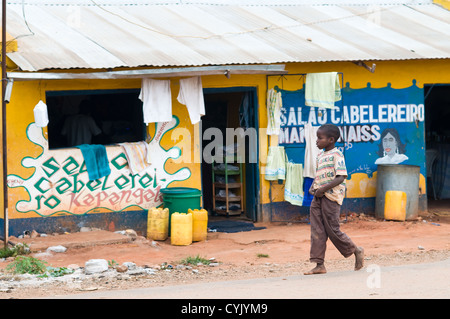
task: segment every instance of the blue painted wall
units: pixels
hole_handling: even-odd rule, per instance
[[[365,88],[352,89],[348,82],[342,90],[342,100],[335,103],[337,110],[321,109],[314,107],[305,106],[305,93],[303,88],[295,91],[283,90],[277,87],[274,88],[281,92],[283,105],[281,119],[281,132],[279,136],[279,145],[284,146],[289,161],[297,163],[304,163],[305,142],[304,137],[304,125],[309,122],[314,126],[319,126],[326,123],[331,123],[340,127],[342,139],[336,145],[344,152],[348,172],[347,185],[347,197],[342,208],[342,212],[361,212],[373,214],[375,210],[374,174],[377,170],[377,165],[383,157],[386,164],[391,158],[388,153],[392,151],[397,160],[394,164],[420,165],[421,181],[426,177],[425,156],[425,135],[424,127],[425,113],[423,88],[417,87],[415,80],[410,87],[395,89],[389,85],[382,88],[372,88],[369,82]],[[297,214],[309,214],[309,208],[296,206],[285,209],[281,216],[272,215],[272,220],[288,220],[293,216]],[[360,188],[358,183],[362,180],[371,183],[371,187]],[[426,205],[426,196],[421,196],[419,207],[423,210]],[[286,210],[292,211],[292,216],[286,216]],[[398,147],[389,147],[389,140]],[[387,134],[384,147],[382,142]],[[352,184],[352,176],[355,183]],[[273,208],[273,212],[279,211]]]

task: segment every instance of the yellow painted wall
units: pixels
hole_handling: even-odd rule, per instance
[[[440,5],[444,8],[447,8],[445,9],[450,10],[450,1],[448,0],[433,0],[433,3]]]
[[[35,172],[35,167],[25,167],[23,160],[28,157],[36,159],[42,152],[42,148],[31,141],[27,134],[27,129],[34,120],[33,109],[39,100],[45,101],[45,91],[87,90],[118,89],[140,88],[141,82],[138,78],[131,80],[86,80],[16,81],[12,92],[11,101],[8,105],[7,125],[8,133],[8,174],[10,178],[8,185],[13,186],[8,188],[9,206],[9,219],[20,218],[39,217],[43,214],[32,212],[23,213],[15,207],[19,201],[27,201],[31,197],[24,187],[16,187],[26,182]],[[183,135],[186,130],[173,130],[162,136],[160,144],[163,148],[168,150],[173,147],[179,147],[182,151],[182,157],[174,159],[170,158],[165,162],[164,169],[169,174],[174,174],[182,168],[189,168],[190,176],[187,180],[170,182],[170,187],[182,186],[187,187],[201,188],[201,177],[199,139],[199,127],[191,124],[186,107],[177,101],[179,89],[179,78],[171,78],[171,85],[173,113],[179,120],[177,129],[183,128],[187,129],[189,136]],[[257,87],[259,96],[265,96],[265,75],[251,76],[233,76],[229,79],[222,75],[203,77],[203,87],[208,88],[214,88],[240,86]],[[73,208],[70,211],[66,209],[61,212],[48,211],[45,215],[53,215],[82,214],[87,212],[96,213],[111,211],[111,209],[99,209],[87,210]],[[46,153],[47,157],[64,152],[66,156],[81,153],[77,148],[69,148],[62,150],[51,150]],[[155,125],[151,123],[148,127],[148,133],[150,137],[155,136]],[[107,146],[108,154],[118,152],[118,146]],[[42,134],[47,138],[47,128],[42,128]],[[128,207],[124,210],[129,210],[134,207]],[[120,206],[119,210],[125,208]]]
[[[422,88],[426,84],[431,84],[435,83],[444,84],[450,84],[450,60],[411,60],[407,61],[369,61],[365,62],[368,66],[372,66],[372,62],[376,64],[375,72],[371,73],[366,69],[353,63],[349,62],[309,63],[301,63],[287,64],[286,67],[290,74],[322,72],[342,72],[344,76],[344,86],[349,81],[351,89],[365,88],[369,82],[372,88],[383,88],[390,84],[392,88],[403,88],[410,87],[415,79],[417,87]],[[352,180],[348,181],[347,186],[347,197],[352,198],[376,197],[376,171],[373,177],[369,178],[366,174],[357,173],[352,175]],[[286,90],[297,90],[302,87],[304,78],[291,76],[293,77],[269,77],[268,89],[277,86]],[[274,183],[272,187],[272,202],[284,201],[283,191],[284,187]],[[269,192],[270,183],[261,178],[261,197],[263,203],[270,203]],[[422,174],[420,177],[420,188],[423,195],[426,189],[425,184],[425,178]],[[359,186],[361,182],[366,185],[364,194],[362,194]],[[271,137],[270,144],[274,146],[277,142],[277,137]],[[265,146],[261,150],[267,149],[267,141],[262,139],[261,144]],[[266,123],[267,120],[264,116],[260,123]]]

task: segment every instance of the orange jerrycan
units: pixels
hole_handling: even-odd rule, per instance
[[[195,241],[202,241],[206,240],[207,236],[208,213],[205,209],[193,209],[195,210],[188,209],[188,213],[192,214],[193,220],[192,240]]]
[[[176,212],[171,215],[171,245],[190,245],[192,242],[192,214],[187,213],[180,213]]]
[[[385,198],[384,217],[386,220],[390,220],[405,221],[406,217],[406,213],[407,193],[400,191],[386,191]]]
[[[168,236],[169,212],[168,208],[151,208],[148,212],[147,236],[148,239],[157,240],[166,240]]]

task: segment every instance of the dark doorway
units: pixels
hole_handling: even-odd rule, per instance
[[[426,145],[427,188],[428,208],[432,210],[435,205],[441,206],[436,200],[450,200],[450,127],[448,124],[448,119],[450,115],[450,85],[446,84],[433,84],[424,86],[425,106],[425,123]]]
[[[259,173],[258,162],[257,111],[256,88],[236,87],[235,88],[209,89],[204,89],[206,115],[202,117],[201,133],[202,135],[202,152],[209,143],[204,134],[209,128],[216,128],[220,130],[224,138],[223,142],[223,146],[228,148],[232,145],[227,145],[225,140],[227,129],[236,129],[241,128],[247,133],[256,134],[256,141],[249,137],[245,137],[245,157],[242,161],[242,175],[241,173],[242,186],[241,190],[235,189],[235,194],[243,197],[243,204],[241,216],[256,221],[257,219],[257,209],[259,201]],[[213,194],[213,165],[202,157],[202,182],[203,200],[204,208],[208,210],[211,214],[218,215],[222,214],[218,208],[214,209],[214,200],[219,191],[217,188]],[[232,202],[233,207],[237,207],[238,203]],[[237,167],[240,163],[232,164]],[[216,173],[214,177],[217,182]]]

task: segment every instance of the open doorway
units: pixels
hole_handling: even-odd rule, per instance
[[[224,162],[212,162],[203,156],[201,167],[202,175],[203,206],[211,215],[218,215],[243,217],[257,222],[257,209],[259,202],[259,185],[258,152],[256,88],[236,87],[233,88],[204,89],[205,107],[206,114],[202,118],[201,132],[202,136],[202,155],[211,152],[211,148],[208,133],[220,130],[223,140],[214,142],[221,142],[221,155],[236,153],[236,140],[226,140],[227,133],[239,129],[253,136],[244,136],[245,143],[238,153],[242,156],[238,159],[234,156],[234,161],[228,157],[227,164],[227,172],[233,171],[230,175],[224,172]],[[214,148],[212,155],[217,155]],[[230,186],[225,189],[225,184]]]
[[[443,207],[450,208],[450,127],[448,124],[448,119],[450,115],[450,84],[433,84],[424,86],[425,106],[425,123],[426,145],[427,183],[428,211],[438,210]]]

